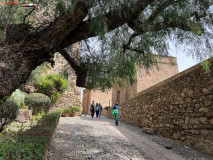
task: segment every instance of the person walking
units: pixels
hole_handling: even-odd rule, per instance
[[[99,118],[101,118],[102,106],[99,102]]]
[[[91,117],[93,118],[94,117],[95,105],[93,100],[92,102],[90,110],[91,112]]]
[[[96,104],[96,118],[98,118],[99,112],[99,106],[97,102]]]
[[[113,108],[113,112],[112,113],[115,118],[115,122],[116,126],[118,126],[118,122],[119,110],[119,106],[117,102],[116,102]]]

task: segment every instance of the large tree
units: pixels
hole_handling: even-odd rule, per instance
[[[26,80],[32,70],[39,65],[46,61],[53,63],[52,60],[55,52],[60,52],[75,71],[77,78],[76,84],[81,87],[95,88],[96,87],[110,87],[121,78],[127,78],[133,83],[137,65],[142,65],[147,68],[156,63],[154,52],[164,56],[168,54],[168,40],[172,41],[178,44],[187,43],[189,51],[193,56],[203,59],[210,56],[212,52],[212,0],[38,0],[38,5],[34,8],[26,8],[16,4],[11,4],[3,3],[0,7],[0,33],[1,37],[0,54],[0,98],[9,95]],[[82,48],[83,52],[80,59],[73,56],[74,53],[68,51],[71,46],[80,40],[82,43]],[[94,47],[95,44],[100,47]]]

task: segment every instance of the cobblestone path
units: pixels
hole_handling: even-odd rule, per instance
[[[119,124],[119,126],[115,126],[114,121],[103,116],[101,119],[94,118],[81,116],[82,117],[71,117],[67,118],[61,117],[61,118],[51,142],[47,158],[50,160],[78,160],[82,159],[107,160],[141,160],[145,159],[152,160],[165,160],[169,159],[174,160],[180,160],[185,159],[180,156],[151,141],[143,136],[136,133],[129,128],[128,128],[123,124]]]

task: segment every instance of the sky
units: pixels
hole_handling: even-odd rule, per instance
[[[169,52],[170,56],[178,57],[177,58],[178,68],[179,72],[181,72],[199,63],[198,61],[193,59],[192,57],[188,56],[187,56],[186,52],[182,46],[176,47],[174,45],[170,44],[170,48]]]

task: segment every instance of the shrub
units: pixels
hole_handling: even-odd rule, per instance
[[[107,106],[108,107],[103,108],[108,111],[108,110],[111,108]]]
[[[29,107],[25,105],[23,107],[20,103],[19,108],[22,109],[29,109]]]
[[[77,107],[72,107],[71,110],[72,108],[72,112],[79,112],[80,110],[80,108],[76,106]]]
[[[65,108],[63,111],[63,113],[71,113],[72,112],[72,108]]]
[[[45,144],[46,144],[48,139],[45,137],[28,137],[22,136],[24,137],[19,137],[15,142],[8,138],[6,138],[1,142],[0,153],[0,159],[24,159],[39,160],[43,159],[43,156],[45,152]]]
[[[10,100],[8,100],[4,102],[0,102],[0,132],[2,132],[5,126],[12,122],[14,120],[15,120],[16,117],[18,112],[18,105],[14,102]]]
[[[14,140],[16,141],[6,138],[4,138],[0,146],[0,159],[12,159],[16,160],[21,159],[39,160],[44,159],[45,153],[45,152],[48,148],[54,131],[58,123],[61,116],[62,110],[63,109],[55,109],[50,113],[46,115],[42,116],[42,117],[38,122],[36,125],[25,131],[20,132],[18,135],[18,139]]]
[[[33,108],[34,115],[35,113],[37,116],[38,112],[40,112],[41,110],[42,109],[46,109],[46,107],[50,105],[50,98],[47,96],[41,93],[32,93],[28,95],[25,98],[25,104]]]
[[[10,101],[11,100],[16,103],[20,106],[25,106],[24,100],[27,95],[27,93],[20,91],[22,90],[16,89],[15,92],[14,91],[10,97]]]
[[[35,85],[37,92],[42,93],[46,95],[50,98],[52,103],[54,103],[58,101],[61,96],[61,94],[67,90],[68,88],[68,81],[59,74],[51,74],[53,75],[48,75],[41,77]]]

